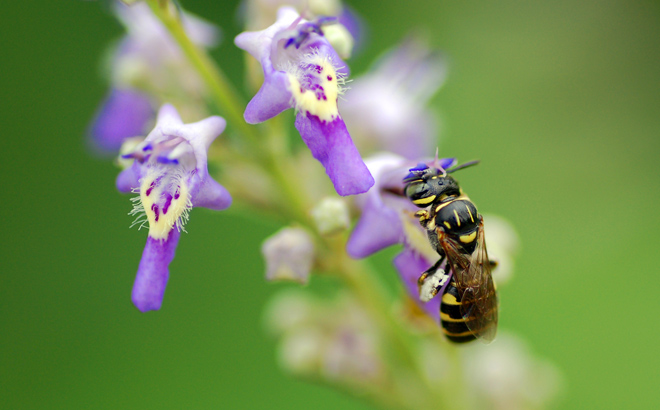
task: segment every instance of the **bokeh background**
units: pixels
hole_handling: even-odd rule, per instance
[[[450,58],[448,82],[433,101],[443,118],[440,154],[482,160],[482,165],[459,177],[481,211],[505,216],[517,226],[522,246],[513,280],[501,289],[501,328],[525,338],[535,354],[553,361],[563,375],[564,389],[554,408],[660,408],[660,325],[659,234],[660,8],[657,2],[634,0],[592,2],[571,0],[478,2],[369,0],[351,3],[369,24],[369,44],[350,64],[355,74],[364,71],[373,59],[412,30],[423,33]],[[269,297],[283,286],[264,283],[259,249],[262,239],[279,227],[266,219],[196,209],[180,244],[163,310],[142,315],[130,304],[130,291],[147,232],[128,229],[130,202],[114,190],[115,167],[88,154],[84,133],[107,87],[98,69],[107,44],[121,35],[121,26],[96,2],[32,0],[4,2],[0,14],[0,97],[2,232],[0,239],[0,409],[155,409],[266,408],[368,409],[372,406],[321,385],[305,383],[282,373],[275,362],[275,343],[262,331],[262,310]],[[236,20],[237,2],[187,0],[184,7],[224,27],[225,41],[213,54],[240,85],[242,57],[230,40],[241,30]],[[390,251],[375,256],[382,274],[394,278]]]

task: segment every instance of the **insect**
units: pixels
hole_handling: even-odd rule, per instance
[[[418,163],[404,179],[406,196],[418,207],[427,209],[416,212],[421,226],[426,229],[430,243],[441,258],[430,268],[422,273],[418,281],[421,300],[428,301],[439,293],[442,297],[440,311],[441,323],[443,331],[449,340],[456,343],[463,343],[479,338],[488,343],[495,338],[498,318],[498,300],[494,283],[490,271],[496,264],[488,259],[485,241],[483,219],[470,199],[464,194],[457,181],[449,174],[472,165],[476,165],[479,161],[473,161],[444,170]]]

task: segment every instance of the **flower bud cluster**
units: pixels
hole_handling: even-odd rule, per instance
[[[266,308],[265,323],[272,334],[279,338],[278,354],[281,365],[290,372],[305,377],[316,378],[335,383],[347,384],[352,387],[359,385],[363,388],[381,383],[384,376],[380,340],[377,328],[371,321],[369,316],[356,300],[347,294],[340,294],[329,300],[318,299],[309,294],[296,291],[279,293]]]

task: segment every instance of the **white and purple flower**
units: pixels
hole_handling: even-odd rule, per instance
[[[409,221],[414,220],[409,216],[419,209],[403,194],[404,186],[403,179],[409,174],[409,169],[418,163],[390,153],[383,153],[367,159],[367,164],[376,181],[374,188],[367,193],[359,196],[356,200],[362,211],[359,219],[347,245],[347,251],[353,258],[363,258],[389,246],[397,244],[408,243],[416,248],[425,249],[429,246],[424,232],[422,245],[417,243],[417,239],[410,235]],[[438,160],[437,165],[447,169],[456,161],[452,158]],[[423,232],[423,228],[419,227],[418,231]],[[419,224],[412,224],[416,229]],[[432,159],[428,164],[434,164]]]
[[[245,120],[251,124],[263,122],[290,108],[297,108],[295,126],[314,157],[323,165],[337,192],[342,196],[363,193],[373,185],[374,180],[358,152],[338,111],[337,102],[348,71],[340,58],[323,34],[321,26],[329,22],[326,17],[310,22],[303,20],[293,8],[284,7],[279,10],[277,22],[262,31],[241,33],[235,40],[236,46],[248,52],[260,62],[263,70],[264,81],[260,89],[249,103],[244,114]]]
[[[125,138],[144,135],[153,124],[156,108],[165,101],[177,104],[184,118],[197,119],[208,115],[204,98],[207,93],[203,82],[167,30],[153,14],[146,3],[139,3],[128,6],[117,1],[112,5],[115,13],[124,26],[127,33],[113,52],[108,69],[111,83],[109,95],[101,105],[91,126],[90,132],[94,145],[102,151],[116,153]],[[215,26],[187,13],[182,13],[181,17],[187,34],[195,44],[205,47],[212,47],[218,42],[219,31]]]
[[[158,310],[161,305],[169,275],[168,267],[173,258],[180,234],[192,207],[204,207],[215,210],[223,210],[231,204],[231,195],[207,173],[207,152],[214,139],[224,131],[227,122],[221,117],[213,116],[195,123],[184,124],[175,108],[167,103],[159,111],[156,125],[143,142],[137,144],[131,153],[124,155],[124,159],[134,159],[133,164],[118,175],[117,188],[123,193],[136,192],[140,195],[134,199],[134,208],[130,215],[138,215],[133,225],[149,225],[149,234],[138,270],[132,294],[133,303],[140,311]]]
[[[343,58],[348,58],[355,48],[360,48],[364,41],[364,23],[355,11],[338,0],[248,0],[243,2],[242,10],[246,28],[250,31],[260,30],[270,25],[277,17],[277,12],[281,7],[286,6],[293,8],[302,15],[309,20],[324,16],[332,16],[337,18],[338,24],[326,27],[323,31],[325,36],[338,54]]]
[[[422,157],[437,145],[436,135],[438,127],[436,115],[426,107],[428,101],[444,82],[446,75],[446,65],[442,55],[429,49],[420,39],[410,38],[384,55],[366,75],[356,78],[340,103],[346,124],[351,130],[357,144],[362,152],[386,150],[411,159]]]
[[[366,160],[367,164],[375,179],[375,187],[366,193],[357,197],[357,203],[361,210],[361,215],[347,243],[347,251],[350,256],[356,258],[363,258],[392,245],[403,244],[404,249],[393,261],[410,296],[419,303],[419,294],[417,280],[421,273],[433,265],[439,257],[429,244],[425,230],[418,224],[416,219],[410,216],[419,209],[404,195],[404,179],[416,162],[404,158],[390,153],[383,153]],[[439,310],[440,298],[435,298],[428,302],[420,305],[431,317],[439,320]],[[428,165],[439,166],[446,169],[455,163],[454,157],[436,160],[426,161]]]

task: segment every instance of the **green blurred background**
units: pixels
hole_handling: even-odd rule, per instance
[[[459,177],[482,212],[501,214],[515,223],[523,245],[513,280],[501,289],[501,328],[527,339],[534,353],[555,363],[564,376],[564,390],[555,408],[660,408],[660,325],[658,234],[660,95],[660,7],[653,1],[517,1],[483,2],[369,0],[352,3],[370,25],[369,46],[350,64],[355,74],[363,71],[378,54],[412,30],[428,33],[432,44],[447,52],[451,62],[449,80],[433,102],[443,116],[441,154],[484,161],[479,167]],[[275,343],[263,333],[260,314],[269,296],[282,287],[263,282],[260,241],[278,228],[271,222],[196,209],[178,251],[163,310],[142,315],[130,304],[130,290],[147,233],[128,229],[130,202],[114,190],[115,167],[87,154],[84,131],[108,88],[98,73],[99,61],[108,43],[122,34],[119,24],[95,1],[5,1],[0,12],[2,51],[0,59],[3,233],[0,244],[0,409],[148,409],[271,408],[368,409],[370,405],[320,385],[309,384],[284,375],[275,365]],[[223,26],[225,41],[213,54],[240,85],[242,56],[230,43],[238,31],[235,2],[188,0],[184,7]],[[382,275],[395,275],[389,264],[393,251],[376,256]]]

